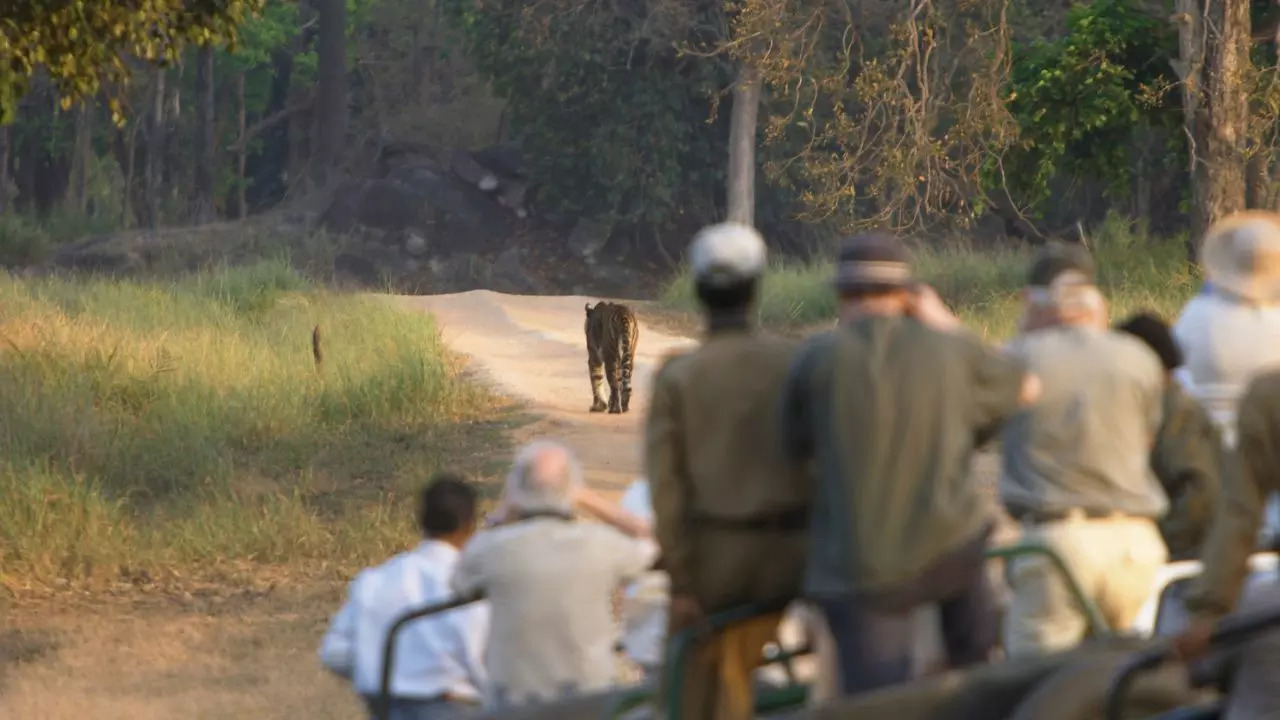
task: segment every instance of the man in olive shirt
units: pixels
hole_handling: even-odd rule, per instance
[[[1156,355],[1136,337],[1108,329],[1103,297],[1094,283],[1093,260],[1082,246],[1052,244],[1041,251],[1032,264],[1025,295],[1032,328],[1008,346],[1042,380],[1044,393],[1037,404],[1007,421],[1002,431],[1001,497],[1010,515],[1022,525],[1023,541],[1045,545],[1057,553],[1114,629],[1128,629],[1152,591],[1168,553],[1156,523],[1168,510],[1168,500],[1151,467],[1150,453],[1162,420],[1166,375]],[[1085,637],[1087,624],[1056,567],[1043,555],[1016,558],[1007,569],[1012,598],[1004,623],[1006,652],[1011,659],[1068,650]]]
[[[795,346],[790,342],[755,331],[749,315],[765,263],[765,245],[759,234],[749,226],[727,223],[704,228],[691,243],[690,260],[698,297],[706,312],[707,332],[701,347],[666,360],[656,374],[646,429],[645,462],[651,485],[655,533],[670,580],[670,632],[678,632],[710,613],[753,602],[785,601],[798,595],[805,545],[809,490],[804,473],[786,461],[776,445],[777,396]],[[776,636],[780,613],[733,626],[697,647],[682,679],[685,718],[738,720],[753,716],[752,672],[760,663],[764,645]]]
[[[1168,325],[1155,314],[1139,313],[1129,318],[1116,329],[1141,339],[1159,358],[1166,372],[1163,408],[1163,420],[1150,456],[1151,466],[1170,501],[1170,512],[1158,523],[1172,560],[1194,559],[1198,555],[1207,533],[1218,491],[1223,454],[1221,436],[1207,412],[1172,376],[1183,363],[1183,355]]]
[[[814,337],[799,349],[783,391],[782,443],[789,458],[810,468],[815,483],[804,593],[821,607],[835,643],[842,692],[848,695],[910,680],[915,608],[937,602],[948,659],[954,667],[986,661],[997,637],[997,610],[982,557],[994,523],[980,489],[969,477],[969,463],[977,438],[1037,395],[1037,381],[1016,362],[967,333],[930,288],[915,283],[905,249],[893,238],[875,235],[851,238],[841,249],[835,286],[840,298],[840,325]]]
[[[1268,494],[1280,491],[1280,370],[1257,375],[1246,387],[1237,410],[1237,452],[1227,454],[1227,466],[1222,478],[1222,491],[1202,556],[1203,572],[1192,585],[1183,604],[1193,617],[1188,628],[1173,644],[1179,655],[1189,661],[1201,658],[1208,651],[1208,640],[1218,620],[1241,605],[1249,610],[1280,607],[1280,583],[1273,579],[1250,588],[1242,604],[1240,600],[1249,571],[1248,556],[1258,551],[1257,541]],[[1225,717],[1247,719],[1276,717],[1280,712],[1280,697],[1273,688],[1280,669],[1280,633],[1270,632],[1242,648]]]

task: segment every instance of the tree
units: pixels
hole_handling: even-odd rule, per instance
[[[192,219],[203,224],[211,221],[216,217],[215,182],[218,154],[216,144],[216,112],[214,74],[214,48],[207,44],[200,48],[197,58],[197,76],[196,80],[197,110],[196,154]]]
[[[734,87],[730,132],[727,202],[727,220],[754,226],[756,133],[761,89],[759,74],[752,68],[744,66]]]
[[[1175,67],[1181,79],[1191,181],[1191,232],[1188,243],[1188,256],[1194,260],[1197,240],[1212,223],[1226,215],[1244,209],[1246,201],[1246,169],[1248,154],[1251,21],[1249,0],[1177,0],[1174,18],[1178,26],[1180,55]]]
[[[328,183],[346,141],[348,117],[348,78],[346,26],[346,0],[314,0],[319,16],[318,58],[319,64],[318,72],[317,125],[312,163],[313,179],[319,187]]]
[[[11,123],[19,100],[25,94],[37,69],[43,69],[55,86],[65,109],[78,99],[95,95],[103,87],[116,91],[124,86],[132,74],[131,58],[147,62],[167,63],[177,59],[186,43],[234,42],[237,25],[262,7],[265,0],[124,0],[120,2],[98,2],[91,0],[7,0],[0,27],[0,124]],[[119,117],[119,104],[113,104],[113,112]]]

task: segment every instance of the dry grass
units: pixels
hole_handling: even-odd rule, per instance
[[[283,263],[267,263],[158,285],[106,281],[0,280],[0,503],[0,582],[14,592],[56,586],[164,583],[176,576],[253,574],[255,567],[307,567],[342,571],[384,556],[413,537],[405,508],[407,494],[441,464],[478,466],[501,429],[486,420],[497,408],[495,397],[461,377],[459,365],[447,354],[429,317],[406,313],[374,298],[337,295],[314,289]],[[318,373],[311,358],[311,329],[321,325],[325,364]]]
[[[1198,288],[1199,279],[1195,268],[1187,264],[1181,238],[1156,239],[1128,222],[1113,217],[1090,240],[1099,268],[1100,282],[1108,296],[1114,318],[1142,309],[1152,309],[1171,319]],[[994,339],[1011,336],[1020,311],[1019,291],[1024,282],[1032,251],[1026,247],[982,251],[959,245],[922,246],[914,253],[918,275],[937,288],[942,296],[971,327]],[[835,299],[829,284],[834,270],[828,261],[809,264],[779,264],[771,268],[765,278],[757,311],[762,324],[791,331],[810,329],[834,319]],[[686,271],[670,281],[660,303],[670,311],[692,313],[697,309],[691,281]]]

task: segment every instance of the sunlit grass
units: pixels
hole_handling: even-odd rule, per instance
[[[381,557],[410,537],[412,510],[405,497],[439,465],[452,462],[466,448],[493,442],[493,427],[469,424],[494,410],[495,398],[462,378],[429,317],[402,311],[383,298],[335,294],[313,288],[283,263],[266,263],[239,270],[224,270],[163,285],[113,281],[19,280],[0,275],[0,576],[7,583],[87,580],[115,576],[128,569],[170,566],[212,566],[225,562],[344,564]],[[324,364],[317,370],[312,355],[312,329],[320,325]]]
[[[1182,239],[1153,239],[1126,222],[1112,218],[1089,241],[1112,312],[1116,319],[1141,309],[1154,310],[1171,320],[1197,289],[1200,282],[1195,268],[1186,262]],[[972,328],[993,339],[1007,338],[1014,331],[1020,311],[1018,292],[1025,282],[1034,249],[977,249],[953,245],[918,247],[913,256],[918,276],[938,289],[940,294]],[[772,327],[805,327],[835,319],[836,304],[830,283],[835,269],[830,261],[803,264],[774,263],[764,279],[757,308],[759,322]],[[697,312],[692,280],[686,270],[671,280],[663,293],[662,304],[673,310]]]

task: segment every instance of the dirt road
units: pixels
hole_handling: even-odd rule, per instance
[[[277,590],[264,597],[235,599],[212,608],[203,603],[88,599],[73,606],[0,608],[0,718],[124,720],[277,718],[352,719],[363,711],[346,686],[320,669],[315,657],[315,647],[344,589],[331,584]],[[528,410],[544,418],[518,431],[517,442],[538,435],[558,438],[580,452],[589,479],[599,490],[618,491],[639,473],[639,431],[648,397],[652,370],[665,352],[692,342],[641,324],[631,412],[625,415],[591,414],[583,325],[585,297],[526,297],[475,291],[462,294],[397,298],[407,307],[436,314],[446,343],[471,359],[473,369],[504,392],[527,402]]]
[[[480,290],[457,294],[400,298],[409,307],[430,312],[436,317],[447,345],[468,356],[481,376],[508,395],[529,402],[529,408],[546,419],[520,431],[520,440],[539,435],[559,439],[579,452],[590,482],[600,490],[619,491],[639,473],[641,424],[647,406],[653,371],[666,353],[694,344],[691,339],[668,335],[642,321],[633,376],[633,395],[629,413],[622,415],[586,412],[591,402],[584,334],[584,305],[598,299],[579,296],[514,296]]]

